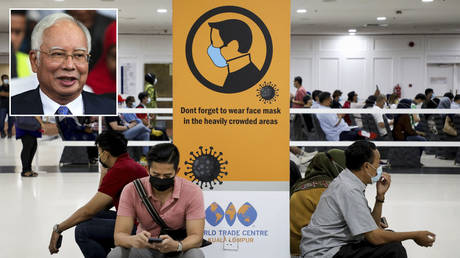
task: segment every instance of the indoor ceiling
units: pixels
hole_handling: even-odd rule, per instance
[[[430,3],[426,3],[421,0],[291,0],[291,34],[345,34],[352,28],[357,29],[357,34],[374,34],[451,33],[460,34],[460,0],[435,0]],[[166,0],[41,0],[1,0],[0,12],[4,14],[8,13],[8,8],[66,8],[70,7],[81,8],[119,8],[119,32],[125,34],[133,33],[138,34],[171,34],[172,26],[172,0]],[[0,31],[8,32],[8,15],[0,15]],[[387,17],[385,21],[376,21],[379,16]],[[158,13],[157,9],[167,9],[166,13]],[[306,9],[305,13],[297,13],[298,9]]]

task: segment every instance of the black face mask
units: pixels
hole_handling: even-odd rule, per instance
[[[161,191],[165,191],[172,187],[174,184],[174,177],[170,178],[165,178],[163,179],[156,177],[150,175],[150,176],[149,180],[153,188],[154,187],[156,190]]]

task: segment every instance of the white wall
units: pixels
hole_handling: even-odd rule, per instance
[[[454,89],[460,92],[460,42],[460,36],[398,36],[291,36],[291,82],[296,75],[302,76],[304,80],[304,86],[310,91],[318,88],[330,90],[340,89],[345,93],[352,90],[357,91],[362,98],[374,92],[376,83],[380,86],[382,93],[389,93],[395,84],[400,83],[403,95],[413,97],[415,93],[423,91],[430,83],[429,76],[445,76],[445,71],[440,70],[440,75],[428,73],[427,63],[443,63],[458,64],[453,66],[452,78],[448,78],[448,82],[452,81]],[[144,63],[172,63],[172,35],[119,35],[119,64],[130,63],[134,64],[134,76],[136,92],[141,92],[143,85],[143,72]],[[8,33],[0,33],[0,53],[9,53]],[[412,49],[407,45],[411,40],[416,44]],[[413,88],[408,87],[409,82],[413,84]],[[435,92],[442,94],[442,90],[436,91],[435,87]],[[291,83],[291,92],[295,91]]]
[[[318,89],[331,91],[339,89],[346,93],[352,90],[356,90],[362,99],[375,92],[375,85],[379,85],[382,93],[391,93],[394,86],[399,83],[402,88],[402,96],[412,98],[428,87],[433,87],[437,94],[443,94],[445,88],[460,92],[460,73],[459,69],[460,57],[460,36],[436,36],[428,35],[424,36],[397,35],[393,36],[292,36],[291,41],[291,81],[297,75],[303,76],[305,82],[304,85],[309,92]],[[450,65],[452,72],[447,74],[444,69],[432,69],[428,74],[428,63],[437,65],[441,63]],[[450,85],[431,85],[430,76],[437,77],[447,77],[446,82]],[[414,47],[409,47],[410,40],[415,43]],[[291,92],[295,92],[295,88],[291,87]]]

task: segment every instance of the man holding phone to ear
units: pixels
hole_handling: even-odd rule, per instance
[[[311,218],[310,224],[302,229],[302,238],[300,246],[302,257],[354,258],[358,257],[375,258],[407,258],[406,251],[400,241],[411,239],[420,246],[431,247],[435,240],[435,234],[428,231],[398,232],[386,231],[386,220],[382,220],[382,207],[385,200],[385,194],[391,185],[391,176],[381,170],[380,163],[380,155],[374,143],[367,141],[356,141],[345,150],[346,169],[336,177],[322,195],[317,207]],[[376,184],[377,192],[376,201],[372,212],[369,207],[364,192],[368,184]]]

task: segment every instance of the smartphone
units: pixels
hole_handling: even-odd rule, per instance
[[[388,223],[385,217],[381,217],[381,222],[386,225],[388,226]]]
[[[160,243],[164,240],[159,238],[154,238],[150,237],[148,240],[149,243]]]
[[[56,244],[56,249],[59,249],[61,247],[62,243],[63,236],[61,235],[60,234]]]

